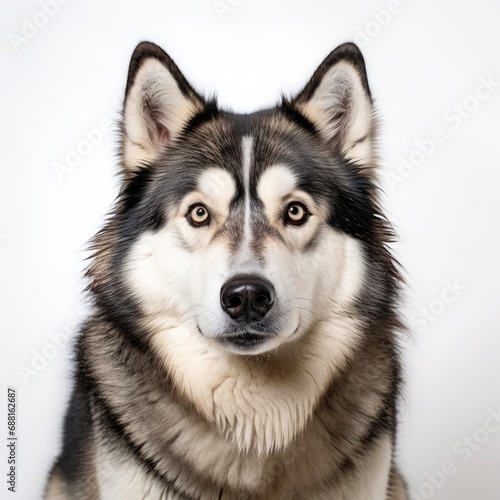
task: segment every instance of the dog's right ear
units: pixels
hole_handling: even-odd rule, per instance
[[[122,162],[128,176],[155,159],[163,149],[176,139],[190,119],[203,109],[204,101],[191,86],[170,57],[158,46],[149,42],[141,42],[134,51],[130,62],[124,104],[122,130]]]

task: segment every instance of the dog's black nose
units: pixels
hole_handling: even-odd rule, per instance
[[[273,285],[268,281],[257,276],[249,275],[240,275],[228,281],[222,286],[220,298],[222,308],[233,320],[249,322],[260,320],[267,314],[274,304],[275,293]]]

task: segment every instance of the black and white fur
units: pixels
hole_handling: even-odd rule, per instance
[[[330,53],[295,99],[284,98],[275,108],[242,115],[219,109],[214,100],[206,100],[189,85],[170,57],[153,43],[140,43],[132,56],[126,89],[121,138],[122,190],[108,221],[94,240],[95,254],[88,273],[95,311],[82,328],[76,351],[77,366],[74,391],[65,421],[63,449],[48,480],[46,499],[187,499],[358,500],[407,499],[405,488],[394,461],[396,415],[400,376],[396,335],[401,326],[396,312],[401,280],[387,246],[393,234],[377,203],[375,156],[376,127],[363,58],[355,44],[344,44]],[[263,317],[231,317],[222,302],[223,289],[234,278],[261,281],[273,291]],[[288,213],[293,204],[306,208],[300,225],[293,224]],[[201,225],[192,221],[193,206],[209,217]]]

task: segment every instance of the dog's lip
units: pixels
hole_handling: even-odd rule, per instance
[[[238,332],[231,332],[225,333],[217,337],[217,341],[218,340],[223,343],[230,343],[249,346],[259,344],[277,335],[273,332],[257,332],[249,330],[248,331]],[[197,324],[197,329],[201,335],[204,335],[198,324]]]
[[[223,338],[232,339],[232,338],[245,337],[250,337],[248,338],[257,337],[271,337],[275,335],[275,333],[273,332],[262,332],[251,330],[243,330],[245,331],[227,332],[222,335]]]
[[[226,335],[220,338],[221,341],[225,343],[229,342],[233,344],[245,346],[249,346],[259,344],[267,340],[275,334],[267,334],[257,333],[249,331],[241,333]]]
[[[262,332],[247,330],[249,331],[237,332],[231,332],[225,333],[219,337],[219,340],[228,341],[243,341],[246,339],[252,341],[257,341],[261,342],[266,339],[274,337],[277,334],[274,332]],[[292,336],[298,331],[301,325],[299,319],[297,326],[290,336]],[[204,335],[199,325],[196,325],[198,332],[202,335]]]

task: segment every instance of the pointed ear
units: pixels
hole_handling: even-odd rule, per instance
[[[340,152],[353,161],[362,165],[370,165],[374,160],[374,153],[375,127],[372,101],[368,84],[363,56],[357,46],[352,43],[347,43],[338,47],[328,55],[316,71],[306,86],[291,103],[312,123],[319,133],[332,147],[336,152]]]
[[[128,174],[137,170],[142,166],[157,158],[162,149],[175,140],[192,117],[202,110],[204,101],[190,85],[169,56],[158,46],[149,42],[141,42],[134,51],[130,62],[123,113],[122,134],[122,162]]]

